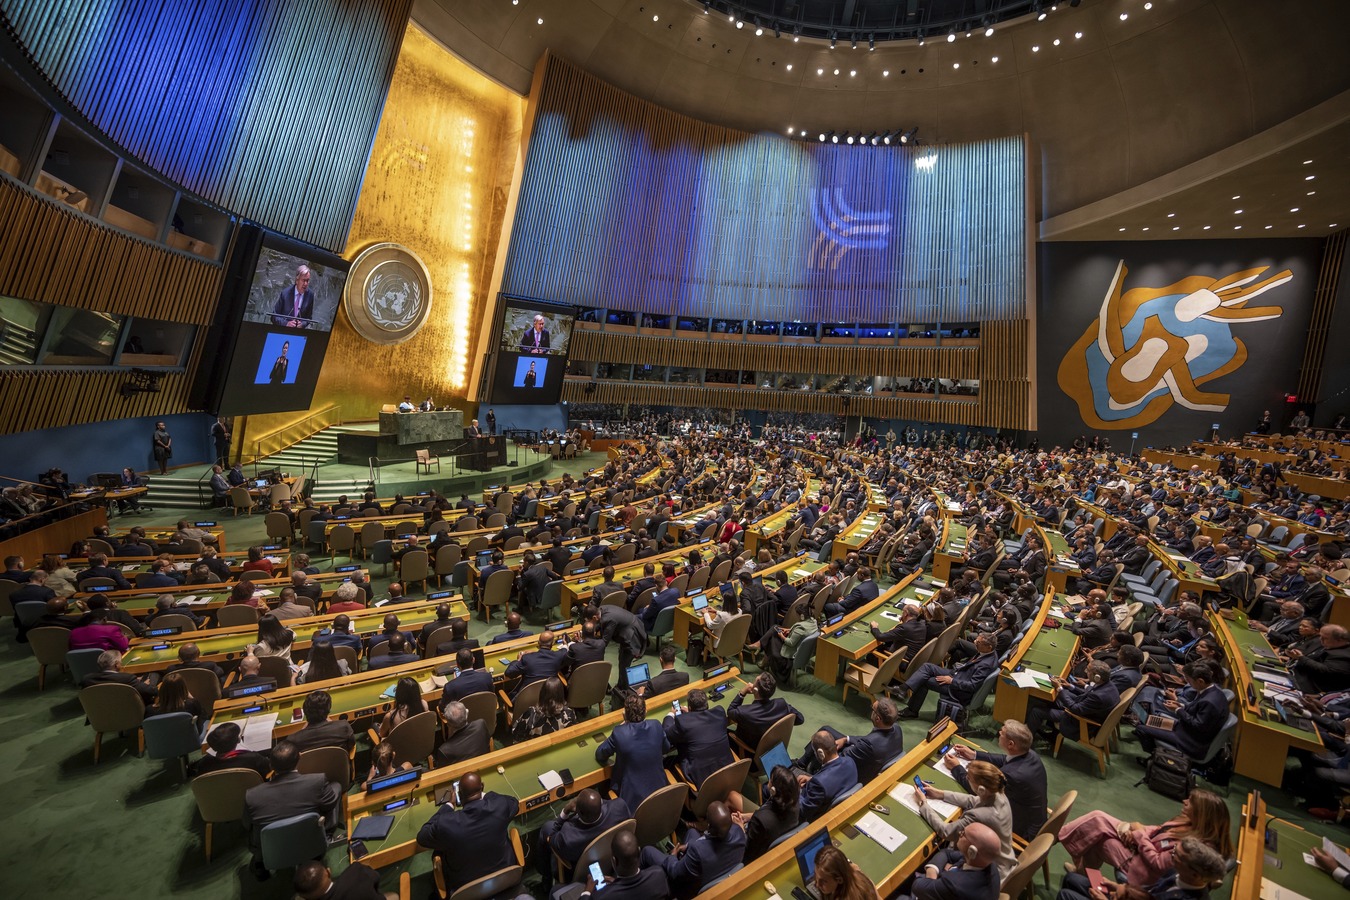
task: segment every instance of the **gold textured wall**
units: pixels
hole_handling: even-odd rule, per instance
[[[375,418],[380,406],[410,393],[419,400],[430,394],[437,402],[466,406],[471,352],[488,317],[488,285],[498,249],[507,195],[521,138],[525,99],[482,76],[410,24],[399,57],[372,152],[344,256],[352,260],[364,247],[387,241],[403,244],[420,256],[430,272],[434,295],[431,317],[414,337],[399,345],[374,345],[355,333],[344,313],[338,315],[311,409],[341,405],[343,420]],[[306,416],[305,412],[250,417],[249,430],[260,434]]]

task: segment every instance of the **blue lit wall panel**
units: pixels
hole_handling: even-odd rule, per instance
[[[691,120],[630,97],[562,61],[551,59],[538,100],[502,288],[511,293],[576,304],[702,316],[777,320],[890,322],[1019,319],[1025,316],[1026,222],[1023,142],[1017,138],[943,147],[870,146],[794,141],[771,135],[751,135]]]
[[[0,17],[30,53],[40,73],[98,129],[133,156],[194,193],[268,227],[338,251],[343,247],[412,0],[0,0]]]

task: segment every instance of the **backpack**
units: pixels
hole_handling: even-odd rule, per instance
[[[1136,785],[1146,784],[1150,790],[1176,800],[1184,800],[1194,787],[1195,780],[1190,759],[1181,749],[1165,742],[1159,742],[1147,763],[1144,776]]]

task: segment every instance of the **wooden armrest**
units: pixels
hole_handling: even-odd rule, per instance
[[[367,734],[371,742],[372,748],[378,746],[381,741],[381,739],[376,728],[367,728]]]
[[[400,900],[411,900],[411,874],[405,871],[400,874],[398,895]]]
[[[738,748],[744,751],[746,755],[753,756],[755,748],[750,747],[733,732],[729,732],[729,736],[734,743],[733,755],[736,755],[734,751]]]
[[[509,829],[509,835],[518,865],[524,865],[525,856],[522,844],[518,830],[514,827]]]
[[[508,710],[513,709],[513,704],[510,697],[504,689],[499,689],[498,693],[504,705]]]

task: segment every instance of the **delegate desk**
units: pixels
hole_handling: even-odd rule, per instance
[[[438,797],[465,773],[476,770],[482,778],[484,790],[517,798],[519,815],[597,785],[609,778],[610,768],[596,763],[595,751],[615,726],[623,721],[623,709],[587,719],[558,732],[487,753],[472,760],[425,772],[413,785],[376,793],[358,793],[348,796],[347,828],[349,835],[361,818],[374,814],[390,814],[395,819],[385,840],[366,840],[369,854],[360,861],[377,869],[427,850],[416,843],[417,833],[438,809]],[[648,720],[660,720],[669,712],[672,700],[682,700],[690,690],[729,686],[721,697],[708,696],[711,705],[725,704],[743,684],[735,667],[721,667],[723,673],[647,699]],[[575,781],[550,791],[542,789],[539,775],[569,769]]]
[[[1048,676],[1067,677],[1079,643],[1078,636],[1065,627],[1073,620],[1060,608],[1067,605],[1064,599],[1048,589],[1030,628],[1019,642],[1017,648],[1000,666],[1000,674],[995,686],[994,719],[1001,722],[1011,719],[1025,722],[1028,700],[1033,697],[1052,703],[1056,695]],[[1033,675],[1035,686],[1019,687],[1012,675],[1020,670]],[[1046,627],[1047,620],[1056,622],[1060,627]]]
[[[949,519],[944,519],[944,533],[932,560],[932,577],[944,582],[950,581],[950,574],[952,563],[963,564],[965,555],[967,536],[967,526]]]
[[[886,518],[884,513],[877,511],[870,511],[859,516],[833,540],[831,559],[845,559],[849,553],[859,551],[869,541]]]
[[[1157,543],[1150,536],[1149,547],[1154,556],[1162,561],[1163,565],[1169,569],[1179,582],[1178,591],[1192,591],[1197,598],[1203,599],[1204,593],[1217,592],[1221,589],[1216,581],[1203,574],[1198,564],[1183,555],[1177,554],[1165,546]]]
[[[1301,727],[1282,721],[1273,707],[1273,699],[1267,696],[1266,684],[1253,675],[1255,664],[1277,671],[1284,671],[1283,663],[1261,654],[1275,655],[1264,634],[1247,628],[1246,616],[1238,612],[1233,620],[1208,610],[1207,617],[1231,670],[1239,720],[1233,769],[1237,774],[1277,787],[1281,785],[1284,776],[1286,759],[1292,747],[1323,753],[1325,748],[1316,730]]]
[[[935,850],[938,843],[930,826],[916,813],[889,794],[893,790],[914,792],[913,778],[917,775],[942,790],[961,790],[954,780],[932,764],[939,762],[938,751],[950,742],[956,731],[955,725],[945,718],[928,731],[925,739],[852,795],[832,807],[815,821],[700,895],[698,900],[765,900],[772,897],[765,884],[773,885],[779,898],[790,897],[794,887],[802,887],[795,851],[822,830],[827,830],[832,841],[875,884],[880,897],[892,896]],[[867,824],[861,820],[874,816],[900,833],[902,840],[894,850],[889,850],[863,832]],[[873,804],[884,806],[888,812],[873,811]]]
[[[626,590],[631,590],[634,583],[642,578],[645,565],[651,562],[658,574],[665,562],[672,562],[678,567],[683,565],[690,550],[698,549],[702,552],[712,545],[710,539],[695,544],[615,567],[614,583],[622,584]],[[561,615],[564,619],[573,617],[573,606],[588,601],[595,587],[603,582],[603,569],[581,571],[565,578],[561,592]]]
[[[86,599],[97,592],[117,602],[118,607],[138,618],[155,611],[157,601],[162,595],[172,595],[181,603],[185,603],[198,613],[213,612],[224,606],[234,583],[216,583],[155,588],[134,588],[130,590],[95,590],[78,592],[72,597],[77,600]],[[341,583],[349,579],[351,573],[359,571],[368,578],[368,571],[353,565],[331,572],[309,577],[311,582],[319,583],[323,590],[321,599],[330,599]],[[266,598],[278,596],[282,589],[291,585],[290,578],[253,580],[254,592]]]
[[[829,685],[837,684],[840,666],[843,661],[854,662],[865,657],[877,648],[878,644],[871,634],[869,623],[872,618],[886,619],[888,623],[899,623],[900,611],[908,604],[923,605],[934,595],[936,588],[919,586],[917,571],[893,585],[874,600],[846,614],[844,619],[829,633],[820,635],[816,643],[814,676]],[[886,624],[883,630],[893,625]]]
[[[214,537],[215,541],[214,545],[218,551],[223,553],[226,549],[224,529],[217,526],[215,522],[193,523],[193,527],[205,531]],[[146,529],[145,536],[157,545],[163,543],[170,543],[178,532],[177,528],[163,528],[159,529]],[[111,537],[120,545],[131,535],[129,531],[111,533]]]
[[[672,641],[676,646],[687,648],[689,636],[698,620],[693,611],[692,604],[696,597],[707,594],[710,606],[720,606],[720,585],[709,584],[705,590],[695,590],[686,594],[675,607],[673,624]],[[764,569],[756,571],[755,576],[761,578],[787,569],[791,584],[798,585],[826,565],[807,555],[801,550],[798,554]],[[768,592],[772,601],[772,591],[765,585]]]
[[[197,643],[202,660],[216,662],[231,661],[246,655],[246,647],[257,642],[257,626],[247,625],[185,633],[159,638],[141,638],[133,641],[123,657],[122,670],[135,673],[161,670],[178,663],[178,649],[185,643]],[[442,602],[450,602],[452,619],[469,619],[468,609],[462,601],[445,592],[445,597],[414,604],[399,604],[350,614],[353,632],[366,636],[376,633],[383,628],[384,617],[391,612],[398,616],[401,630],[417,632],[422,625],[436,620],[436,607]],[[319,632],[329,628],[333,617],[325,615],[289,620],[284,623],[294,634],[292,655],[306,651]]]
[[[109,559],[110,566],[119,570],[129,580],[134,581],[135,576],[149,572],[152,564],[160,558],[156,556],[115,557]],[[283,549],[279,544],[261,548],[273,564],[273,577],[289,576],[290,564],[290,554],[286,552],[277,553]],[[218,555],[228,566],[232,576],[237,577],[243,573],[243,566],[248,560],[248,551],[233,551]],[[202,557],[198,554],[178,554],[171,557],[175,562],[175,570],[181,573],[189,572],[193,563]],[[68,566],[77,574],[88,567],[88,559],[66,559]]]
[[[1270,816],[1260,792],[1252,792],[1244,803],[1238,824],[1237,854],[1231,898],[1262,898],[1266,900],[1302,900],[1343,895],[1346,891],[1334,882],[1329,874],[1304,861],[1304,855],[1310,855],[1312,849],[1324,847],[1323,839],[1292,823]],[[1268,832],[1273,838],[1273,848],[1267,838]]]

